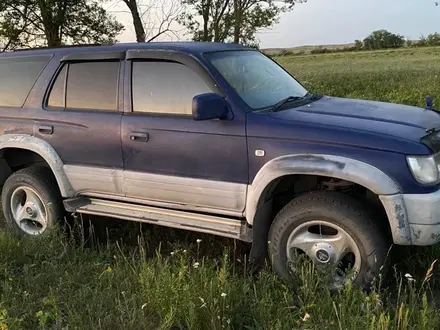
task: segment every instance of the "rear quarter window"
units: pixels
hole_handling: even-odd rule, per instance
[[[40,55],[38,56],[27,56],[5,57],[0,57],[0,106],[13,107],[22,107],[28,95],[41,72],[50,59],[52,55]]]

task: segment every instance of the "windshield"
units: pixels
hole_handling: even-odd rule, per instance
[[[228,51],[224,52],[209,53],[205,55],[208,60],[220,73],[250,107],[254,109],[260,109],[269,107],[288,97],[305,97],[308,91],[303,87],[291,76],[273,61],[258,51]]]

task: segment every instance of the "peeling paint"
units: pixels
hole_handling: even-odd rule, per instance
[[[75,193],[72,188],[69,181],[66,176],[63,167],[63,163],[61,159],[54,149],[50,145],[50,144],[43,140],[30,135],[20,134],[5,134],[0,137],[0,150],[6,148],[15,148],[32,151],[39,155],[47,162],[54,174],[63,197],[73,197]]]
[[[8,137],[7,141],[12,142],[25,142],[28,138],[27,136],[23,135],[13,135],[15,136]]]
[[[405,228],[407,224],[405,220],[405,215],[402,204],[397,204],[396,202],[395,207],[395,215],[398,221],[398,228],[401,229]]]
[[[249,188],[249,193],[247,199],[245,216],[249,224],[253,224],[255,218],[259,203],[266,199],[266,187],[276,180],[286,175],[316,175],[330,177],[353,182],[367,188],[378,195],[389,195],[398,194],[400,190],[398,185],[387,175],[377,168],[369,164],[357,160],[339,156],[320,154],[293,154],[283,156],[273,159],[265,164],[257,174]]]
[[[431,235],[431,239],[436,242],[440,242],[440,233],[432,233]]]
[[[394,243],[400,245],[411,245],[412,241],[409,223],[405,205],[402,194],[397,194],[393,195],[379,196],[387,215]]]
[[[412,229],[413,237],[415,237],[416,240],[420,239],[421,234],[421,230],[417,230],[417,232],[414,228],[410,228]]]

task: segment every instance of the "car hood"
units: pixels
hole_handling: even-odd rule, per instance
[[[272,117],[288,121],[292,121],[312,123],[334,126],[386,135],[390,135],[399,138],[419,142],[421,138],[427,134],[427,130],[436,127],[440,127],[440,114],[434,111],[422,108],[410,106],[382,102],[348,99],[324,96],[320,99],[307,105],[272,113]]]

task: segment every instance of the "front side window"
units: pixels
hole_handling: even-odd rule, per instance
[[[248,50],[250,51],[231,51],[219,52],[204,54],[208,60],[219,72],[232,87],[249,106],[254,109],[260,109],[272,106],[284,99],[288,97],[301,98],[307,96],[307,90],[290,75],[272,60],[257,51]]]
[[[161,114],[176,115],[192,115],[192,101],[194,96],[201,94],[212,92],[204,80],[195,72],[187,66],[176,62],[158,61],[134,61],[132,69],[132,85],[133,111],[137,112]]]
[[[118,109],[118,91],[119,69],[119,61],[96,61],[91,62],[82,62],[65,64],[59,73],[52,87],[48,100],[48,107],[75,109],[115,111]]]

